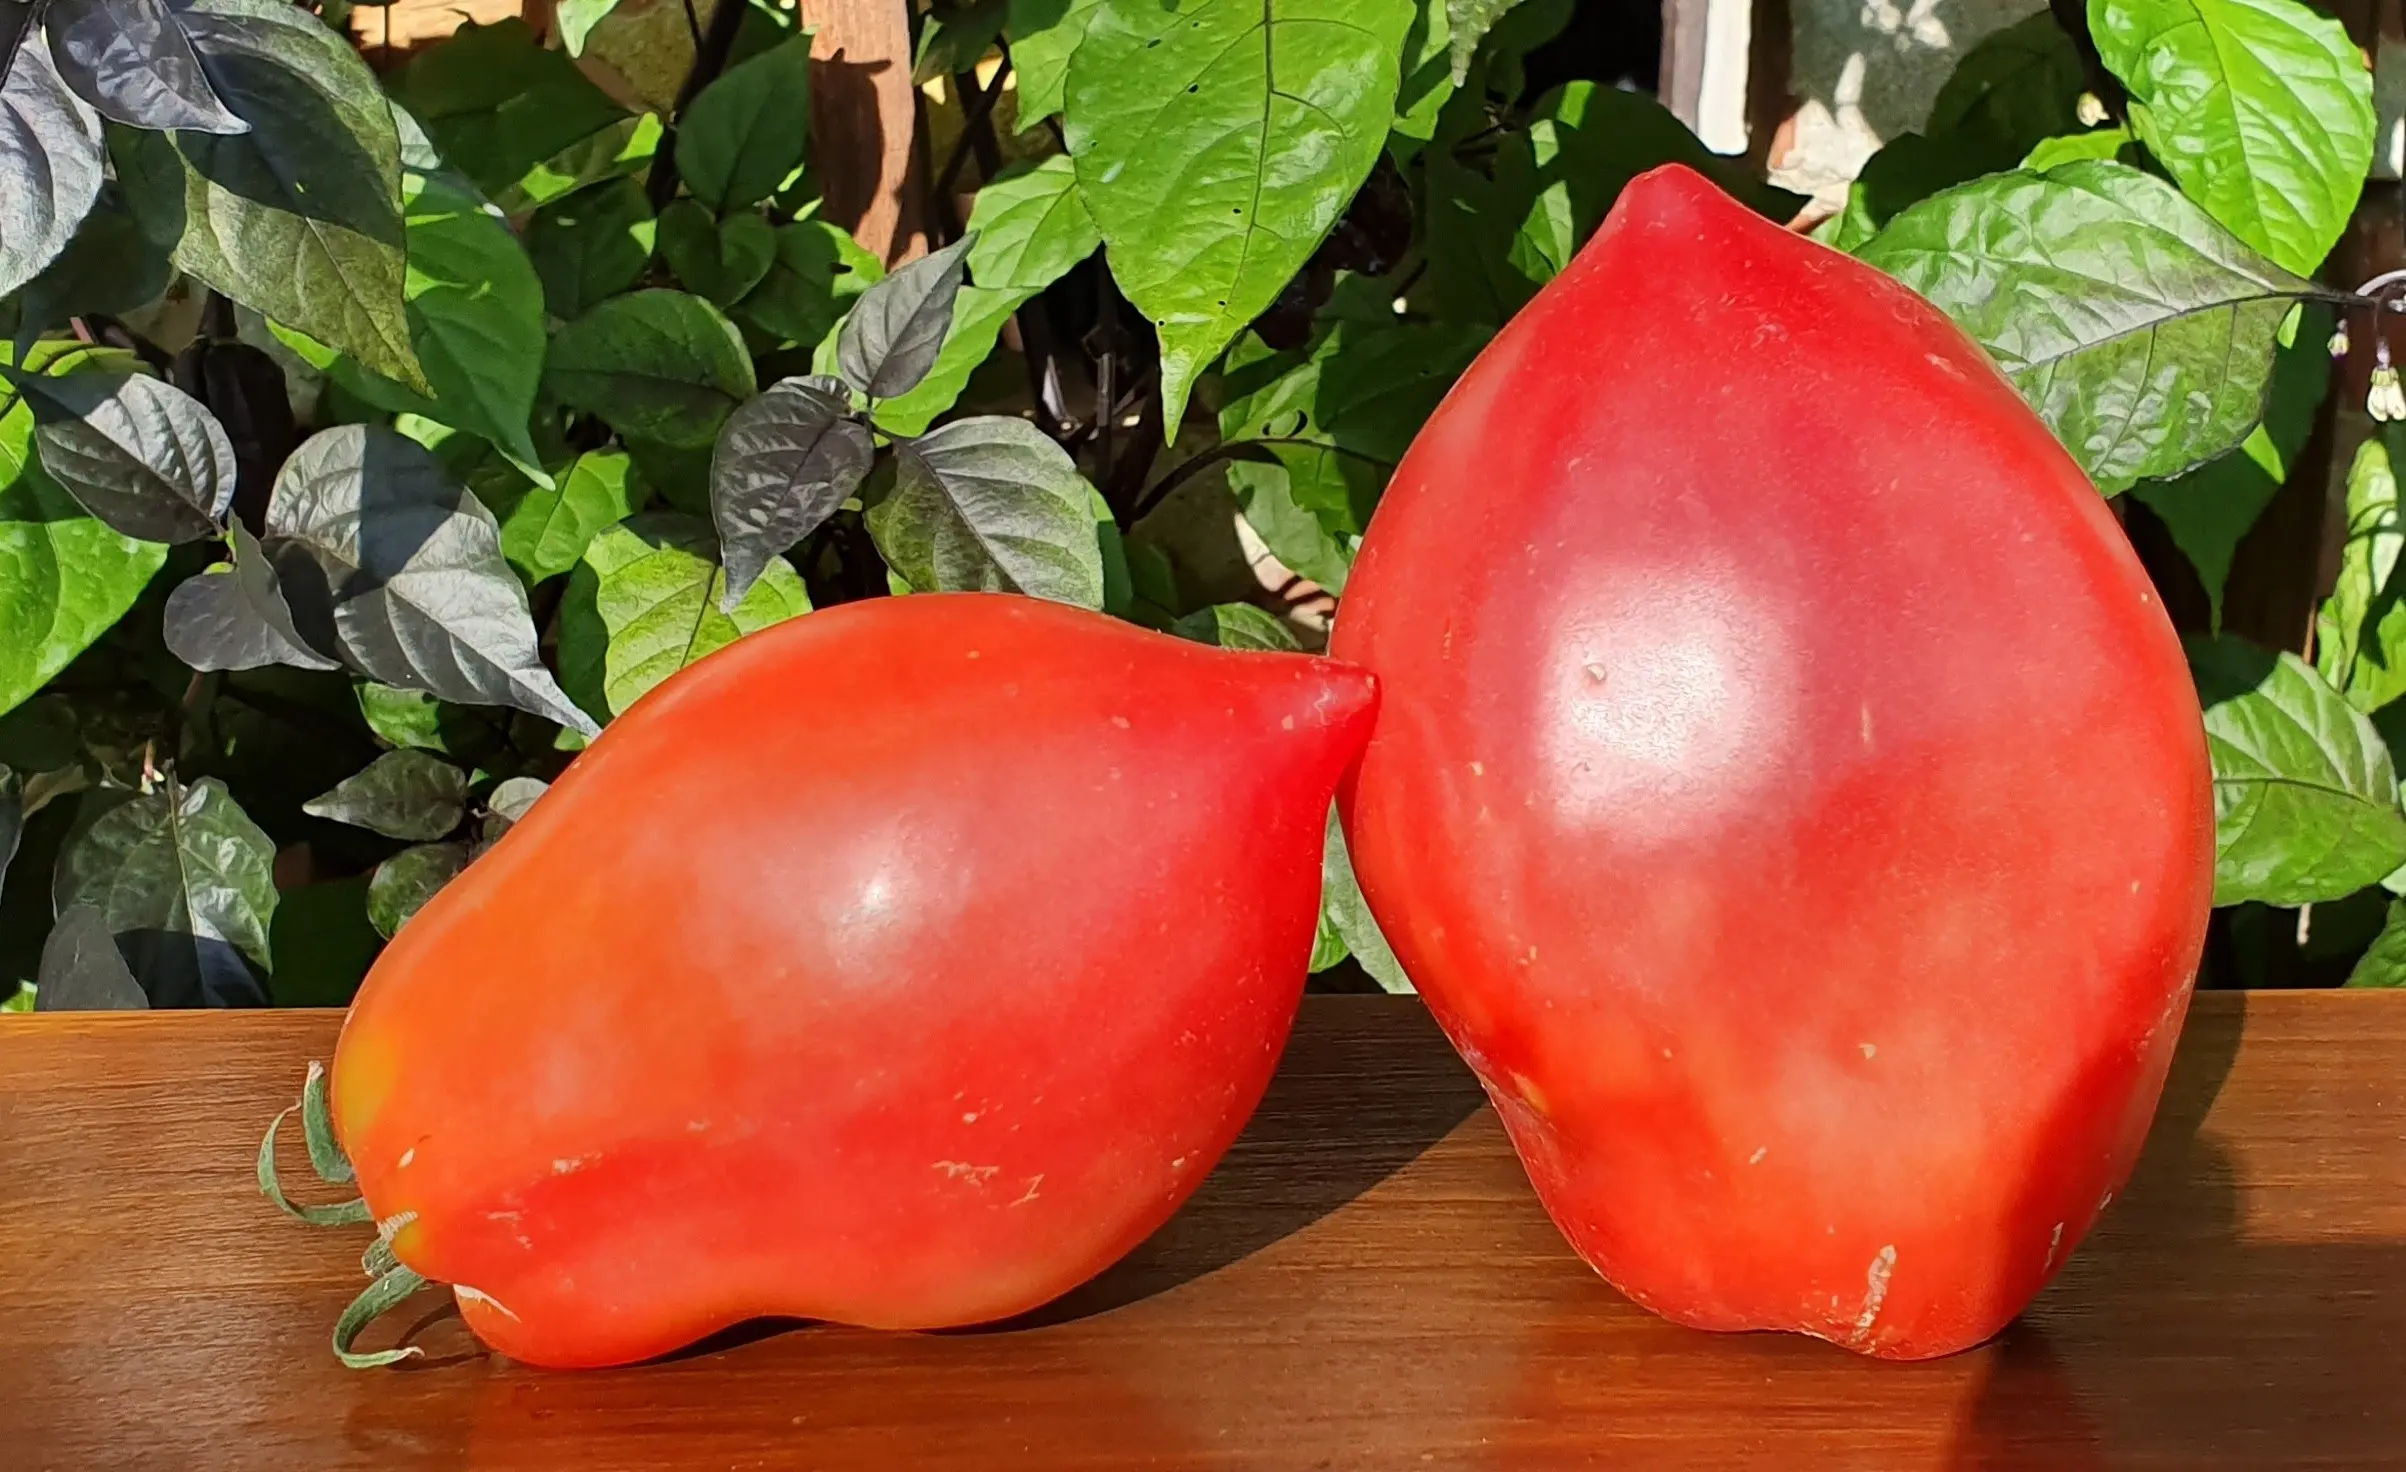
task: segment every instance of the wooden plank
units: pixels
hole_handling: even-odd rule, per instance
[[[480,1355],[434,1293],[410,1317],[433,1362],[365,1375],[341,1371],[325,1351],[331,1319],[356,1288],[362,1230],[316,1232],[275,1216],[249,1182],[257,1133],[335,1036],[332,1013],[0,1018],[0,1463],[14,1469],[476,1468],[635,1472],[692,1467],[1079,1469],[2027,1468],[2395,1467],[2406,1432],[2395,1367],[2406,1357],[2406,997],[2374,993],[2218,993],[2199,998],[2145,1163],[2063,1279],[1999,1342],[1935,1364],[1883,1365],[1789,1335],[1713,1336],[1677,1329],[1633,1309],[1572,1258],[1541,1212],[1475,1086],[1410,1000],[1313,998],[1262,1115],[1193,1204],[1127,1262],[1062,1304],[1008,1330],[900,1337],[818,1327],[734,1333],[707,1351],[628,1370],[569,1375],[531,1371]]]

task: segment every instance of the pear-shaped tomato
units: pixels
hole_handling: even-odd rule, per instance
[[[1315,932],[1324,819],[1338,779],[1366,737],[1376,697],[1368,676],[1324,659],[1215,650],[1059,606],[1003,595],[920,595],[837,607],[760,632],[665,683],[610,727],[500,843],[410,921],[364,983],[343,1031],[330,1078],[335,1130],[400,1265],[454,1286],[468,1327],[497,1351],[546,1366],[593,1366],[655,1356],[749,1316],[790,1315],[882,1327],[964,1326],[1032,1309],[1091,1277],[1160,1225],[1210,1170],[1256,1106],[1289,1034]]]
[[[1638,1303],[1691,1326],[1798,1329],[1880,1357],[1923,1358],[1971,1345],[2001,1328],[2063,1264],[2134,1163],[2182,1020],[2210,906],[2213,816],[2201,717],[2174,633],[2104,502],[2003,377],[1945,317],[1877,271],[1759,219],[1683,168],[1634,181],[1583,253],[1487,349],[1424,428],[1376,512],[1339,616],[1333,649],[1380,677],[1383,712],[1344,807],[1359,882],[1406,969],[1491,1094],[1548,1209],[1582,1256]]]

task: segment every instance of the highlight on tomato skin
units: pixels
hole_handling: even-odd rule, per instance
[[[2199,961],[2214,884],[2215,819],[2199,704],[2170,622],[2102,497],[1981,351],[1940,313],[1881,272],[1755,217],[1694,173],[1668,166],[1636,179],[1578,258],[1484,350],[1414,441],[1368,528],[1331,645],[1381,678],[1381,720],[1339,804],[1363,894],[1436,1018],[1485,1083],[1548,1212],[1583,1257],[1638,1304],[1697,1328],[1797,1330],[1888,1359],[1943,1355],[1993,1335],[2058,1271],[2132,1167],[2155,1107]]]
[[[1297,1009],[1317,919],[1323,825],[1337,781],[1366,739],[1378,696],[1370,675],[1325,658],[1217,650],[1034,599],[930,594],[839,606],[749,637],[670,680],[611,725],[516,828],[405,927],[357,995],[332,1067],[332,1119],[397,1262],[456,1291],[466,1324],[495,1351],[539,1365],[594,1366],[650,1358],[748,1317],[774,1314],[904,1330],[984,1323],[1040,1306],[1102,1271],[1162,1223],[1208,1174],[1260,1100]]]

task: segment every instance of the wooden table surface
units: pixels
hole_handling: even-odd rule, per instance
[[[2198,1002],[2143,1166],[2059,1282],[1999,1342],[1938,1363],[1882,1365],[1791,1335],[1710,1336],[1661,1323],[1623,1301],[1572,1257],[1539,1209],[1478,1089],[1410,999],[1315,997],[1254,1128],[1184,1212],[1128,1261],[1055,1308],[1002,1330],[909,1337],[795,1325],[735,1332],[702,1351],[623,1371],[546,1374],[482,1355],[434,1292],[369,1332],[372,1345],[408,1329],[431,1357],[391,1371],[347,1373],[327,1353],[328,1326],[356,1289],[364,1229],[315,1231],[278,1217],[254,1192],[251,1164],[261,1127],[335,1038],[336,1013],[0,1017],[0,1465],[11,1472],[251,1469],[1010,1469],[1818,1468],[2406,1467],[2406,994],[2208,994]]]

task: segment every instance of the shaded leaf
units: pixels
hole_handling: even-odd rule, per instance
[[[1287,476],[1287,495],[1341,541],[1361,534],[1397,463],[1439,401],[1489,338],[1486,329],[1424,322],[1404,323],[1390,318],[1377,322],[1337,321],[1325,329],[1308,354],[1264,358],[1259,343],[1250,341],[1231,352],[1220,419],[1223,441],[1265,440]],[[1229,467],[1230,484],[1244,497],[1269,466],[1240,460]]]
[[[813,347],[825,340],[854,300],[883,277],[882,264],[839,227],[812,217],[778,230],[778,255],[763,280],[730,311],[737,320],[774,341]]]
[[[4,879],[22,838],[25,816],[22,781],[15,769],[0,764],[0,881]]]
[[[121,316],[156,301],[166,290],[174,272],[167,247],[151,239],[126,206],[115,183],[105,183],[97,201],[63,251],[19,292],[19,332],[26,337],[63,326],[71,317],[85,315]]]
[[[850,397],[841,381],[815,377],[786,378],[736,412],[721,435],[711,469],[711,506],[727,569],[721,606],[731,609],[744,598],[770,563],[822,525],[858,488],[870,469],[875,449],[869,432],[851,417]]]
[[[524,588],[501,556],[498,526],[490,512],[456,484],[425,449],[390,431],[360,425],[322,431],[297,450],[279,477],[267,518],[285,590],[313,647],[339,647],[352,667],[383,683],[424,690],[453,701],[507,705],[589,733],[592,728],[541,665]],[[295,589],[295,576],[314,579],[307,593]],[[312,629],[313,610],[325,628]]]
[[[2289,270],[2307,274],[2319,266],[2348,223],[2372,160],[2375,115],[2371,74],[2340,21],[2289,0],[2089,0],[2089,28],[2101,60],[2125,84],[2131,128],[2186,194],[2245,242]]]
[[[1322,912],[1325,920],[1344,941],[1349,951],[1385,992],[1412,995],[1416,990],[1376,923],[1351,866],[1343,829],[1333,807],[1328,818],[1324,848]]]
[[[2106,493],[2117,492],[2142,477],[2176,474],[2238,446],[2261,417],[2279,327],[2294,302],[2317,289],[2231,238],[2168,183],[2116,163],[2069,164],[2044,174],[2008,173],[1947,191],[1902,213],[1859,252],[1946,311],[1983,345]]]
[[[1179,618],[1170,631],[1182,637],[1228,649],[1270,652],[1297,652],[1302,646],[1284,620],[1254,605],[1239,603],[1218,604]]]
[[[881,555],[904,581],[919,591],[1008,590],[1094,609],[1103,602],[1103,572],[1090,487],[1062,447],[1024,420],[982,417],[960,420],[900,446],[895,489],[868,511],[867,521]]]
[[[0,295],[15,292],[60,256],[96,202],[103,183],[103,149],[99,118],[59,77],[45,47],[24,46],[0,89]]]
[[[323,670],[339,669],[339,663],[312,649],[298,631],[269,556],[238,520],[228,527],[233,553],[232,561],[186,579],[169,595],[164,612],[164,636],[168,650],[196,670],[244,670],[274,665]]]
[[[2336,899],[2379,882],[2406,861],[2406,815],[2399,810],[2397,781],[2390,754],[2372,724],[2293,654],[2268,652],[2229,638],[2191,641],[2188,655],[2199,688],[2213,768],[2217,826],[2216,905],[2250,900],[2288,906]]]
[[[977,240],[972,234],[897,270],[866,290],[845,317],[838,343],[837,361],[842,378],[873,400],[897,397],[917,385],[933,365],[952,323],[954,303],[966,271],[965,257]]]
[[[548,783],[532,777],[512,777],[496,785],[486,802],[489,817],[511,826],[522,820],[536,803],[548,790]]]
[[[474,854],[470,845],[463,843],[413,845],[381,863],[374,872],[367,894],[368,916],[379,933],[390,939],[442,888],[466,869]]]
[[[2392,899],[2388,905],[2383,927],[2352,969],[2343,985],[2356,988],[2406,988],[2406,901]]]
[[[1336,222],[1382,151],[1399,88],[1401,50],[1415,10],[1406,0],[1102,0],[1071,60],[1063,125],[1082,194],[1107,243],[1110,268],[1119,285],[1159,330],[1167,425],[1181,424],[1192,381],[1246,325],[1268,308]]]
[[[799,576],[787,563],[772,561],[731,613],[720,607],[725,575],[716,558],[716,541],[706,523],[678,514],[652,511],[596,535],[573,577],[561,617],[560,655],[564,684],[599,720],[622,714],[663,680],[745,635],[808,611],[810,605]]]
[[[455,765],[420,749],[404,748],[380,755],[365,769],[301,806],[311,816],[366,829],[400,841],[429,842],[448,836],[463,821],[470,775]]]
[[[480,191],[505,209],[517,210],[570,191],[578,174],[598,164],[609,164],[633,142],[637,121],[585,76],[568,55],[542,47],[524,21],[512,17],[489,25],[465,24],[442,44],[422,49],[391,78],[392,96],[421,124],[443,158],[466,173]],[[536,175],[554,176],[536,189],[542,198],[521,198]],[[564,157],[582,148],[601,157],[574,161]]]
[[[809,57],[813,37],[805,30],[727,71],[699,93],[678,123],[675,146],[677,170],[696,198],[721,215],[744,209],[772,196],[805,161],[809,118]]]
[[[214,536],[231,507],[238,473],[233,448],[223,428],[201,403],[166,382],[140,373],[77,372],[13,376],[36,419],[35,441],[44,468],[90,512],[119,533],[149,542],[182,543]]]
[[[623,177],[581,190],[538,209],[527,226],[523,244],[540,280],[546,309],[554,316],[570,321],[636,284],[650,264],[657,240],[657,224],[642,185]]]
[[[923,22],[913,70],[914,86],[959,73],[972,72],[1000,35],[1009,7],[1008,0],[956,0],[936,7]]]
[[[379,739],[395,747],[435,751],[470,765],[488,760],[506,744],[506,712],[442,701],[427,692],[362,681],[355,690],[358,707],[368,727]]]
[[[779,242],[775,228],[757,214],[743,213],[719,222],[701,205],[687,198],[671,204],[660,216],[657,227],[658,250],[681,285],[722,307],[731,305],[753,290],[766,276],[777,257]]]
[[[2071,163],[2085,161],[2115,161],[2136,165],[2138,152],[2127,130],[2119,127],[2102,127],[2090,131],[2045,139],[2033,146],[2020,164],[2020,168],[2041,173]]]
[[[64,849],[53,884],[54,905],[61,915],[80,904],[98,911],[153,1005],[161,1007],[260,1005],[266,998],[257,974],[270,967],[269,928],[278,898],[272,877],[275,846],[217,780],[207,778],[188,786],[135,797],[106,812]]]
[[[144,1010],[151,1002],[120,951],[108,921],[98,909],[79,903],[61,912],[41,951],[34,1010],[39,1012]]]
[[[552,343],[545,378],[553,393],[568,406],[597,416],[624,435],[656,441],[674,449],[710,446],[729,415],[755,392],[752,362],[734,326],[698,295],[666,290],[645,290],[608,300],[561,330]]]
[[[60,77],[102,115],[120,123],[151,130],[181,129],[228,134],[247,132],[248,124],[225,109],[202,72],[200,61],[167,0],[51,0],[42,18]]]

